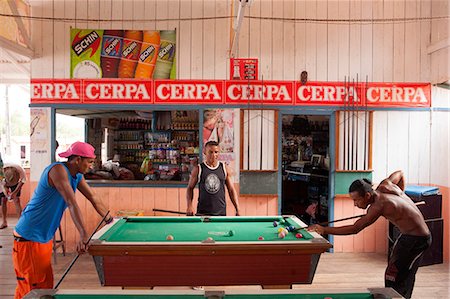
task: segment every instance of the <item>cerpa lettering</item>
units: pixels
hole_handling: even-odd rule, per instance
[[[149,92],[144,84],[125,84],[103,83],[91,83],[86,86],[85,90],[85,94],[88,99],[93,100],[99,99],[102,100],[118,100],[122,99],[125,100],[134,99],[132,100],[140,99],[138,100],[150,99],[150,95]]]
[[[38,99],[57,99],[55,100],[64,99],[79,99],[79,96],[73,83],[42,83],[38,84],[34,83],[32,88],[33,92],[33,98]]]
[[[245,85],[233,84],[228,87],[227,92],[228,98],[232,100],[249,100],[282,101],[291,101],[292,99],[291,95],[290,95],[286,85],[263,85],[265,86],[257,85]]]
[[[427,103],[428,101],[422,88],[406,87],[403,88],[399,87],[370,87],[367,92],[367,97],[368,101],[374,103],[378,102],[387,103]]]
[[[156,94],[159,99],[166,100],[200,100],[204,99],[215,100],[220,100],[221,98],[218,90],[215,84],[175,84],[162,84],[158,86],[156,90]]]

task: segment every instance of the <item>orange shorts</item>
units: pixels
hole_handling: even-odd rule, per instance
[[[43,289],[41,288],[49,289],[53,288],[53,272],[51,263],[52,251],[52,240],[45,244],[31,241],[16,241],[15,239],[13,246],[13,262],[17,279],[17,285],[14,298],[17,299],[24,297],[29,292],[33,289]]]

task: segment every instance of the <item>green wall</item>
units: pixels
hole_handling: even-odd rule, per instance
[[[367,171],[363,172],[335,172],[335,182],[334,186],[335,186],[334,191],[335,195],[342,194],[348,194],[348,189],[351,184],[354,180],[365,178],[372,180],[372,172],[368,172]]]

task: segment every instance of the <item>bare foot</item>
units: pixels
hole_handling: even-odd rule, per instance
[[[0,229],[4,229],[7,228],[7,224],[5,223],[3,223],[0,227]]]

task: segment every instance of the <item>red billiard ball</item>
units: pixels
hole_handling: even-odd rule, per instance
[[[304,237],[303,236],[301,233],[298,233],[294,236],[297,236],[295,237],[299,239]]]
[[[166,240],[170,240],[168,241],[174,240],[174,237],[171,235],[167,235]]]
[[[263,236],[259,236],[258,239],[259,240],[264,240],[264,237]]]

